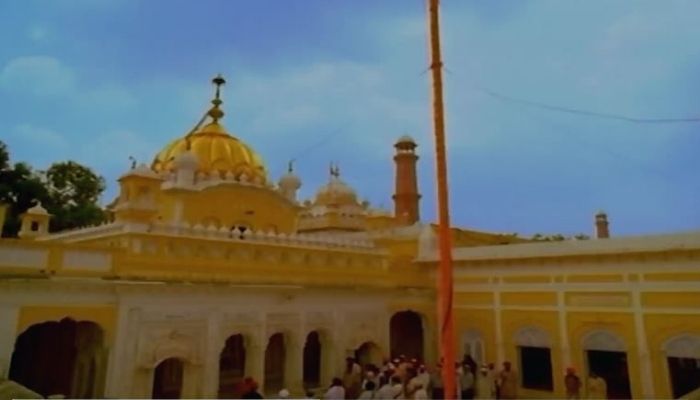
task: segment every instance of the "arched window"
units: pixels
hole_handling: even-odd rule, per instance
[[[596,330],[586,335],[582,342],[586,357],[588,372],[593,372],[604,379],[607,385],[607,398],[631,398],[631,388],[630,384],[626,349],[626,345],[622,339],[616,335],[608,331],[602,330]]]
[[[679,398],[699,388],[700,388],[700,336],[696,335],[683,335],[674,338],[665,343],[664,350],[667,358],[668,368],[673,398]]]
[[[538,328],[532,327],[527,327],[517,331],[515,337],[515,342],[518,350],[519,360],[519,366],[522,376],[522,387],[530,389],[552,391],[553,389],[553,380],[550,342],[549,335],[544,331]]]

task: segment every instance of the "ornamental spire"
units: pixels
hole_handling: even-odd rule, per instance
[[[330,164],[330,176],[337,179],[340,175],[340,171],[337,163],[334,164],[332,161]]]
[[[212,79],[212,83],[216,86],[215,98],[211,102],[214,106],[206,113],[212,118],[214,123],[217,123],[219,119],[223,118],[224,114],[223,110],[220,109],[220,105],[224,102],[220,98],[221,86],[223,86],[226,82],[222,75],[218,74],[215,78]]]

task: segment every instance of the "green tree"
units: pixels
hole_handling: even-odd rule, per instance
[[[53,215],[50,225],[50,231],[56,231],[87,225],[100,223],[105,220],[105,214],[98,204],[99,197],[105,188],[104,179],[85,166],[71,161],[55,163],[45,172],[37,171],[24,162],[11,165],[6,144],[0,141],[0,202],[9,205],[5,224],[2,228],[2,235],[7,238],[16,236],[20,227],[20,215],[39,201]]]
[[[73,161],[67,161],[53,164],[44,174],[44,179],[51,201],[48,209],[53,215],[50,228],[53,232],[87,225],[98,224],[104,221],[106,216],[103,210],[97,203],[101,194],[106,188],[104,179],[94,173],[91,169]]]

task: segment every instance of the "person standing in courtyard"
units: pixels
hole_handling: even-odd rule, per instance
[[[489,363],[488,366],[488,372],[492,386],[492,397],[499,400],[500,396],[499,383],[498,372],[496,371],[495,364],[493,363]]]
[[[364,384],[362,392],[358,398],[358,400],[367,400],[374,399],[375,397],[375,383],[372,381],[368,381]]]
[[[461,400],[469,400],[474,398],[475,377],[470,366],[467,364],[463,364],[462,369],[462,373],[459,378],[459,385],[461,393]]]
[[[594,372],[592,370],[589,374],[589,377],[587,381],[586,394],[588,399],[607,399],[607,384],[605,380]]]
[[[574,368],[570,367],[566,369],[566,374],[564,378],[564,382],[566,391],[566,398],[569,400],[576,400],[580,399],[581,380],[576,374]]]
[[[343,386],[343,381],[339,378],[333,378],[332,383],[328,390],[326,392],[324,396],[324,400],[345,400],[346,396],[346,392]]]
[[[494,381],[493,377],[490,372],[487,366],[483,365],[480,370],[480,374],[476,380],[476,399],[495,399]]]
[[[428,400],[428,394],[426,390],[421,383],[419,383],[415,391],[413,396],[413,400]]]
[[[374,398],[380,400],[392,400],[392,389],[390,379],[383,375],[380,378],[380,386],[375,394]]]
[[[499,399],[516,399],[517,397],[518,378],[516,372],[512,369],[510,361],[503,362],[503,370],[500,372],[498,382],[499,380]]]
[[[263,397],[258,391],[259,384],[251,377],[244,378],[244,392],[241,399],[263,399]]]
[[[432,389],[431,392],[431,399],[444,399],[444,389],[442,377],[442,366],[439,362],[435,368],[430,374],[430,385]]]
[[[342,383],[345,389],[345,396],[349,399],[356,399],[360,394],[362,387],[361,387],[363,378],[362,375],[362,369],[359,364],[356,363],[354,358],[350,357],[346,357],[346,367],[342,381]]]

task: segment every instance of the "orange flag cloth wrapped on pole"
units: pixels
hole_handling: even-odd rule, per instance
[[[428,0],[429,27],[432,81],[433,107],[433,122],[436,150],[436,163],[439,227],[439,259],[438,298],[439,338],[445,399],[456,399],[455,342],[453,307],[453,280],[448,190],[443,96],[442,79],[442,66],[439,31],[439,0]]]

